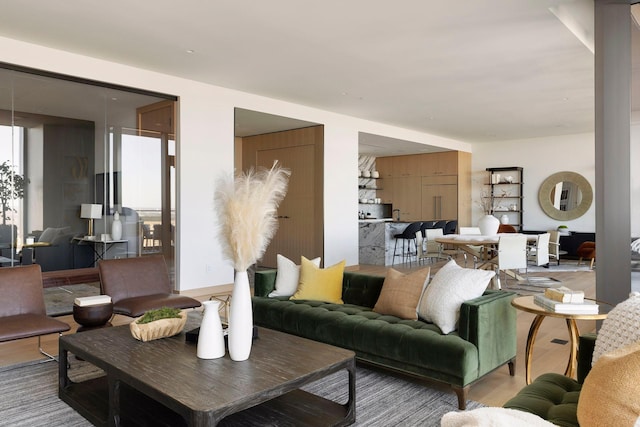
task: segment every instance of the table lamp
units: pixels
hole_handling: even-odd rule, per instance
[[[80,217],[85,219],[89,219],[88,236],[93,236],[93,223],[94,219],[98,219],[102,218],[102,204],[81,204],[81,210]]]

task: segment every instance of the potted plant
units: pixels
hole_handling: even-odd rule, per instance
[[[11,211],[15,212],[15,209],[11,205],[11,201],[17,199],[22,199],[24,196],[24,190],[28,181],[23,176],[18,174],[13,171],[13,167],[7,160],[0,165],[0,200],[2,219],[2,225],[6,225],[7,221],[11,219],[8,216],[7,212]]]

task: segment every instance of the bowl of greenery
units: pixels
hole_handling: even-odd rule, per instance
[[[132,336],[137,339],[144,342],[176,335],[182,331],[185,325],[187,318],[186,312],[175,308],[163,307],[161,308],[147,311],[144,315],[135,319],[130,324],[130,328]]]

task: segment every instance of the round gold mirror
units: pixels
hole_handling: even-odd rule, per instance
[[[553,219],[562,220],[570,220],[575,219],[583,215],[590,207],[593,200],[593,191],[591,185],[582,175],[572,172],[558,172],[548,177],[542,184],[539,190],[538,198],[541,207],[546,214]]]

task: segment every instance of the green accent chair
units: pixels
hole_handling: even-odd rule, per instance
[[[570,427],[575,427],[579,426],[577,418],[577,405],[583,381],[590,370],[593,352],[596,338],[596,334],[585,334],[579,338],[577,381],[558,373],[546,373],[536,378],[531,384],[526,386],[515,396],[504,404],[505,408],[515,409],[535,414],[542,418],[559,426]]]

